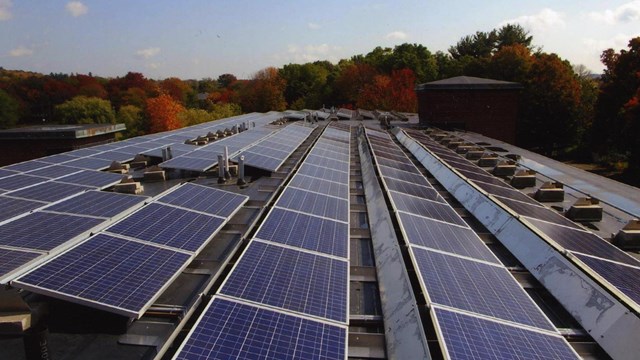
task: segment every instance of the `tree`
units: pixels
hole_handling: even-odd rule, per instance
[[[491,56],[495,48],[497,37],[496,31],[494,30],[490,32],[477,32],[473,35],[468,35],[463,37],[453,46],[449,47],[449,52],[454,59],[459,59],[466,56],[473,58],[483,58]]]
[[[495,50],[497,51],[501,50],[504,46],[511,46],[519,44],[531,51],[533,46],[531,45],[533,38],[521,25],[517,24],[506,24],[496,31],[495,44]]]
[[[366,85],[358,98],[357,107],[367,109],[392,110],[407,112],[415,112],[417,107],[417,98],[414,90],[415,86],[415,76],[412,70],[407,69],[401,70],[394,70],[390,76],[384,75],[377,75],[372,83]]]
[[[244,111],[249,112],[257,111],[257,112],[280,111],[285,110],[287,105],[284,96],[284,91],[286,87],[286,82],[279,74],[277,69],[273,67],[269,67],[257,72],[243,90],[241,94],[241,104]]]
[[[394,70],[411,69],[418,82],[422,83],[436,80],[438,75],[438,66],[435,58],[424,45],[404,43],[395,47],[391,55],[388,60],[390,68],[390,70]]]
[[[523,83],[525,82],[528,76],[531,66],[534,61],[529,49],[523,45],[517,43],[513,45],[506,45],[496,52],[491,59],[488,66],[488,75],[493,79]]]
[[[147,124],[145,124],[145,119],[143,115],[143,111],[139,108],[135,106],[131,105],[123,105],[119,110],[116,118],[118,123],[124,123],[127,129],[125,135],[126,138],[133,137],[143,135],[147,132]]]
[[[180,113],[184,111],[184,107],[173,99],[170,95],[162,94],[154,98],[147,99],[146,104],[146,110],[150,125],[150,131],[153,133],[167,131],[184,127],[178,115]]]
[[[292,109],[314,108],[318,108],[322,107],[323,91],[329,72],[326,68],[319,64],[307,63],[302,65],[294,64],[285,65],[279,72],[281,77],[286,81],[286,87],[284,93],[285,99]]]
[[[19,105],[17,101],[11,96],[6,92],[0,89],[0,129],[5,129],[10,128],[15,126],[18,120],[19,116]]]
[[[337,94],[336,98],[338,102],[336,105],[351,104],[355,104],[364,88],[368,84],[373,82],[378,73],[371,65],[363,63],[358,63],[354,64],[350,64],[343,68],[339,76],[335,81],[334,88]]]
[[[229,88],[233,83],[237,81],[237,77],[236,76],[232,74],[227,73],[219,76],[217,80],[218,86],[222,88]]]
[[[77,96],[72,99],[65,102],[55,107],[55,115],[59,122],[63,124],[110,124],[115,123],[116,118],[110,102],[107,100],[82,96]]]
[[[175,77],[170,77],[160,82],[160,87],[162,92],[172,97],[176,101],[183,105],[186,105],[189,94],[193,92],[193,89],[186,83],[180,79]]]

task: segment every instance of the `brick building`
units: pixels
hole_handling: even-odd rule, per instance
[[[447,129],[457,129],[476,132],[491,137],[513,144],[515,143],[518,111],[519,95],[522,86],[518,83],[464,76],[461,76],[422,84],[416,87],[418,101],[420,124]]]

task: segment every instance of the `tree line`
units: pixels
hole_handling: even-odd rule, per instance
[[[547,155],[580,157],[627,165],[632,173],[640,173],[640,140],[635,136],[638,132],[640,69],[640,38],[631,39],[627,49],[603,51],[601,59],[606,68],[601,78],[594,77],[584,66],[573,64],[559,56],[534,45],[532,36],[520,26],[510,24],[487,32],[480,31],[463,37],[446,51],[431,52],[423,45],[406,43],[390,48],[377,47],[366,54],[357,55],[336,62],[320,61],[266,68],[257,72],[249,79],[239,79],[232,74],[223,74],[214,79],[184,80],[173,77],[161,80],[148,79],[141,73],[130,72],[121,77],[105,78],[88,74],[41,74],[0,68],[0,128],[42,123],[126,123],[128,136],[168,130],[231,116],[245,112],[293,109],[316,109],[329,106],[417,112],[416,84],[462,75],[517,82],[522,84],[517,144]]]

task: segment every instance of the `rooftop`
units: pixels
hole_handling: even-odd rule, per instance
[[[81,125],[53,125],[31,126],[4,130],[0,130],[0,139],[61,139],[59,138],[72,139],[83,138],[123,131],[126,129],[125,124],[83,124]]]
[[[518,83],[482,78],[466,76],[460,76],[431,82],[418,85],[416,88],[417,91],[426,90],[494,90],[517,89],[522,89],[522,85]]]

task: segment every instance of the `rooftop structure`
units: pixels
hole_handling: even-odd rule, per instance
[[[5,285],[0,293],[0,346],[10,359],[37,357],[106,359],[275,358],[464,359],[468,358],[633,359],[640,350],[637,338],[640,291],[634,281],[640,271],[634,225],[637,189],[611,185],[610,180],[577,172],[574,183],[556,184],[569,170],[551,160],[478,134],[418,128],[415,115],[358,111],[349,119],[330,121],[318,116],[286,121],[287,113],[252,113],[182,129],[64,153],[0,168],[0,283]],[[626,232],[621,247],[614,246],[611,235]]]

